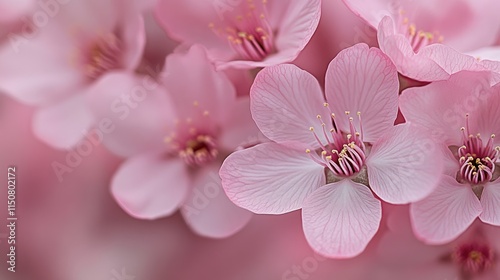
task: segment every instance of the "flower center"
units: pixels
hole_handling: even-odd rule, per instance
[[[495,171],[496,163],[500,155],[500,147],[493,147],[493,140],[495,136],[494,134],[491,135],[487,143],[484,144],[480,134],[472,135],[469,130],[468,113],[466,116],[466,126],[461,128],[463,145],[458,148],[458,154],[460,166],[460,170],[459,173],[462,179],[470,183],[475,185],[490,181],[493,177]]]
[[[469,244],[464,244],[457,247],[452,255],[453,261],[459,265],[464,273],[469,274],[477,274],[481,273],[487,269],[492,265],[494,256],[493,251],[489,246],[483,244],[475,243],[467,243]]]
[[[437,32],[429,32],[417,29],[417,27],[414,23],[410,23],[409,18],[405,16],[405,11],[401,10],[397,26],[399,33],[403,34],[409,41],[415,53],[419,52],[421,48],[434,43],[442,43],[445,38]]]
[[[273,33],[269,23],[266,18],[266,8],[267,0],[258,1],[249,0],[245,1],[246,7],[243,7],[243,13],[230,18],[222,20],[228,26],[225,28],[216,28],[214,23],[209,23],[209,28],[219,36],[227,39],[232,48],[241,55],[243,59],[255,61],[260,61],[264,59],[270,54],[274,52]]]
[[[309,127],[320,147],[320,148],[314,156],[309,148],[306,151],[313,160],[322,166],[329,169],[335,176],[342,177],[350,177],[358,174],[362,170],[366,158],[365,151],[365,146],[362,140],[362,127],[360,132],[357,131],[353,123],[353,118],[349,116],[350,112],[346,111],[346,116],[348,117],[350,125],[350,131],[346,134],[341,132],[335,122],[335,115],[331,112],[331,117],[334,127],[327,132],[325,125],[320,115],[316,116],[321,123],[323,135],[328,142],[324,143],[320,140],[313,127]],[[361,125],[361,114],[359,111],[357,114]],[[324,103],[325,107],[329,107],[327,103]]]
[[[215,137],[213,137],[213,133],[215,130],[210,119],[210,115],[209,111],[201,109],[197,101],[192,104],[196,109],[192,118],[187,118],[184,120],[176,120],[175,125],[175,131],[165,138],[165,141],[168,145],[170,150],[177,156],[185,161],[185,163],[191,166],[199,166],[207,164],[215,160],[219,154],[218,146]]]
[[[85,62],[84,60],[86,74],[89,78],[93,79],[97,78],[107,71],[119,68],[120,66],[119,54],[122,48],[122,43],[114,34],[110,33],[100,38],[91,46],[89,50]]]
[[[198,165],[202,165],[213,161],[217,156],[218,152],[216,144],[214,140],[211,136],[205,135],[198,135],[194,138],[190,139],[186,142],[184,147],[179,150],[179,157],[183,159],[188,164],[194,166]]]

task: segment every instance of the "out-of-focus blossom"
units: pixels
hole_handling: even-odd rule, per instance
[[[500,135],[500,85],[491,86],[492,82],[497,81],[498,76],[490,72],[472,72],[464,71],[454,75],[447,81],[436,82],[420,88],[411,88],[404,91],[401,98],[401,110],[406,120],[426,127],[440,145],[445,158],[445,169],[438,187],[431,195],[419,202],[413,203],[410,209],[414,230],[418,237],[428,243],[437,244],[449,242],[465,231],[478,216],[483,222],[494,225],[500,225],[500,186],[498,160],[500,153],[500,142],[494,135]]]
[[[400,209],[390,209],[387,221],[388,229],[377,244],[378,255],[376,257],[379,266],[385,267],[386,279],[406,279],[410,280],[431,279],[449,279],[464,280],[473,279],[490,280],[497,279],[500,272],[500,260],[498,256],[500,252],[500,243],[498,239],[500,228],[491,226],[477,221],[454,241],[450,243],[438,246],[429,246],[416,239],[412,232],[408,212],[408,207],[404,206],[392,207]]]
[[[136,9],[135,3],[127,1],[74,1],[58,7],[58,12],[52,17],[47,17],[47,23],[38,27],[33,25],[35,34],[30,38],[25,38],[23,34],[15,34],[15,42],[4,44],[0,50],[0,90],[24,103],[41,107],[35,115],[33,124],[36,135],[49,145],[60,148],[70,148],[76,144],[94,124],[94,120],[84,100],[86,93],[93,84],[111,71],[120,70],[134,71],[140,60],[145,41],[143,19]]]
[[[470,51],[493,44],[500,29],[500,19],[495,11],[500,7],[499,2],[494,0],[484,0],[434,1],[430,0],[418,1],[402,1],[380,0],[371,1],[355,0],[343,0],[347,5],[357,14],[378,30],[378,40],[380,49],[390,57],[396,65],[399,72],[403,75],[419,81],[430,81],[445,80],[452,74],[462,70],[472,70],[485,69],[489,65],[484,65],[473,57],[462,53],[463,52]]]
[[[25,17],[31,12],[35,9],[35,0],[28,0],[8,1],[2,0],[0,3],[0,41],[1,43],[4,39],[7,43],[9,38],[12,39],[12,36],[15,31],[20,31],[17,29],[21,28],[23,17]]]
[[[186,53],[176,53],[167,57],[164,72],[160,77],[163,85],[155,84],[151,79],[136,77],[132,79],[129,75],[119,73],[108,76],[101,80],[91,95],[92,108],[98,118],[111,118],[116,126],[115,130],[104,138],[104,142],[111,151],[130,158],[119,168],[112,181],[112,192],[121,207],[135,218],[154,219],[170,215],[179,208],[188,224],[201,235],[213,237],[223,237],[233,234],[244,226],[250,218],[250,213],[232,204],[224,194],[220,185],[218,170],[223,159],[240,145],[248,144],[250,137],[256,137],[258,131],[251,119],[248,98],[237,98],[234,87],[223,73],[215,71],[214,67],[208,59],[205,50],[200,46],[194,46]]]
[[[316,29],[320,18],[321,0],[292,0],[288,1],[274,0],[251,0],[247,1],[239,0],[234,1],[218,0],[189,0],[185,1],[161,0],[157,7],[156,14],[158,19],[171,37],[189,45],[196,43],[202,44],[209,50],[209,54],[220,67],[252,68],[269,66],[289,62],[295,59],[311,38]]]
[[[262,144],[234,153],[227,158],[220,171],[223,186],[230,199],[238,205],[256,213],[281,214],[302,208],[304,232],[309,243],[319,253],[331,257],[352,257],[360,254],[377,231],[381,217],[381,204],[372,191],[381,199],[391,203],[402,204],[422,199],[434,189],[441,171],[441,161],[438,156],[432,159],[434,145],[419,129],[409,124],[393,126],[398,110],[398,85],[397,72],[390,59],[377,49],[370,49],[364,44],[358,44],[341,52],[330,64],[326,76],[326,101],[317,81],[308,73],[292,65],[283,65],[266,68],[258,74],[251,91],[251,108],[253,117],[263,134],[275,142]]]

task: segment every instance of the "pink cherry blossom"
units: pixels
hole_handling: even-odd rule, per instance
[[[239,206],[256,213],[269,214],[281,214],[302,208],[302,216],[305,235],[310,245],[321,254],[330,257],[344,258],[356,256],[362,252],[377,231],[382,213],[380,199],[391,203],[402,204],[422,199],[433,191],[441,172],[441,161],[439,157],[430,158],[434,153],[434,144],[419,128],[409,124],[394,126],[398,110],[398,85],[397,72],[390,59],[379,50],[363,44],[358,44],[341,52],[330,64],[326,75],[325,98],[317,80],[310,74],[293,65],[287,64],[266,68],[258,74],[251,90],[251,109],[253,118],[262,133],[274,142],[261,144],[232,154],[225,161],[220,171],[223,186],[230,199]]]
[[[472,72],[464,71],[454,75],[447,81],[435,82],[421,88],[411,88],[404,91],[401,98],[401,110],[406,120],[427,127],[441,147],[445,160],[445,168],[438,187],[431,195],[411,205],[411,214],[414,231],[419,238],[430,244],[439,244],[449,242],[465,231],[478,216],[483,222],[494,225],[500,225],[500,186],[498,160],[500,153],[500,142],[495,136],[500,134],[500,114],[498,110],[500,103],[500,85],[490,85],[498,82],[498,75],[490,72]]]
[[[321,4],[321,0],[293,0],[289,1],[273,0],[231,0],[190,0],[184,1],[160,0],[155,14],[163,26],[172,37],[188,45],[196,43],[203,44],[220,67],[253,68],[274,65],[289,62],[295,59],[308,42],[315,31],[319,21]]]
[[[94,124],[94,120],[84,101],[86,93],[93,84],[109,72],[119,70],[134,71],[140,60],[145,42],[143,20],[135,8],[135,3],[127,1],[96,1],[75,1],[59,6],[59,12],[52,17],[48,17],[46,25],[32,28],[36,28],[32,37],[27,38],[21,33],[12,35],[10,44],[4,44],[0,50],[0,90],[22,102],[40,107],[34,117],[33,125],[36,135],[47,144],[59,148],[72,148]]]
[[[499,7],[499,2],[492,0],[482,0],[434,1],[430,0],[418,1],[403,1],[381,0],[370,1],[354,0],[343,0],[354,12],[359,15],[378,30],[378,42],[381,50],[389,56],[395,63],[399,72],[403,75],[419,81],[430,81],[445,80],[452,74],[462,70],[471,70],[484,69],[488,67],[462,52],[470,51],[493,44],[500,29],[500,19],[494,11]]]
[[[220,185],[220,179],[217,174],[223,159],[240,145],[250,145],[258,130],[251,119],[248,98],[237,98],[234,87],[223,73],[215,71],[202,46],[195,45],[186,53],[176,53],[167,57],[164,71],[160,78],[162,84],[157,84],[149,77],[134,77],[121,73],[111,74],[102,79],[91,94],[90,102],[93,111],[98,118],[112,120],[115,127],[114,131],[104,137],[104,143],[112,152],[128,158],[117,171],[111,183],[111,192],[122,208],[132,216],[143,219],[156,219],[170,215],[180,208],[182,215],[194,231],[202,235],[212,237],[226,237],[240,230],[249,220],[251,216],[249,212],[236,206],[227,199]]]

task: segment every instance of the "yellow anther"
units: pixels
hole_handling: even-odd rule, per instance
[[[309,129],[310,131],[314,131],[314,127],[310,127]]]
[[[311,153],[311,150],[310,149],[306,149],[306,153]]]
[[[328,107],[329,105],[329,104],[325,102],[323,105],[324,107]]]
[[[345,114],[348,115],[350,114],[350,111],[345,111]]]
[[[319,115],[315,116],[319,119],[321,119],[321,116]]]

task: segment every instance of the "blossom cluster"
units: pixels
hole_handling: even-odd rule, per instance
[[[81,157],[95,145],[102,145],[123,160],[108,185],[117,204],[132,217],[150,220],[166,217],[179,211],[194,233],[209,238],[228,238],[243,229],[255,213],[279,215],[301,209],[303,234],[311,248],[322,256],[335,259],[353,258],[363,253],[382,228],[397,241],[398,230],[391,230],[390,215],[409,215],[413,236],[430,247],[460,241],[451,254],[459,279],[491,274],[500,263],[500,242],[487,234],[491,226],[500,226],[500,18],[497,13],[500,3],[496,0],[411,1],[367,0],[305,0],[166,0],[150,1],[128,0],[27,0],[0,2],[0,91],[21,103],[36,107],[31,126],[37,138],[54,149],[71,151]],[[328,41],[339,35],[341,28],[330,28],[332,11],[342,4],[374,36],[343,44],[331,55]],[[71,156],[66,163],[53,163],[53,172],[61,181],[71,171]],[[410,205],[406,208],[394,208],[390,205]],[[479,234],[469,235],[471,227]]]

